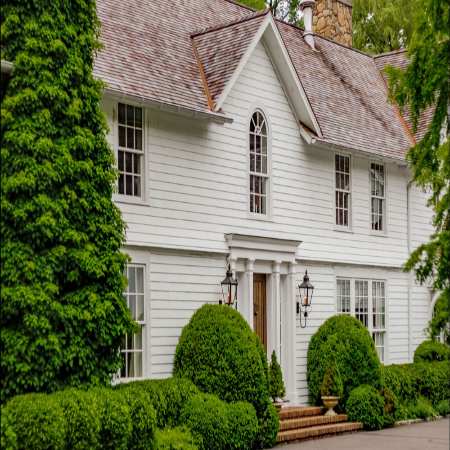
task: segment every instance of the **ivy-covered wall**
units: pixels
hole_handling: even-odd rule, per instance
[[[2,42],[1,58],[13,62],[14,70],[1,102],[1,256],[2,260],[1,281],[1,383],[2,401],[16,394],[31,391],[51,391],[66,385],[105,384],[119,367],[118,348],[124,333],[132,331],[134,325],[122,296],[124,285],[123,272],[126,256],[120,252],[124,241],[124,223],[111,198],[116,175],[113,166],[113,156],[105,137],[106,125],[100,106],[102,86],[92,75],[94,53],[98,48],[98,25],[95,2],[86,0],[8,0],[2,4],[1,26]]]

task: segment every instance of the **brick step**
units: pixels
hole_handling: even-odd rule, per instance
[[[323,408],[315,406],[307,407],[295,407],[289,406],[291,407],[283,407],[279,413],[280,420],[298,418],[310,416],[315,416],[319,415],[323,413]]]
[[[342,423],[337,423],[325,425],[321,425],[302,428],[278,432],[277,442],[284,442],[314,438],[332,434],[336,434],[345,432],[356,431],[362,429],[362,424],[357,422],[346,422]]]
[[[285,419],[280,421],[280,432],[283,431],[302,428],[307,427],[337,423],[346,422],[347,420],[347,415],[343,414],[339,414],[334,416],[328,416],[322,415],[305,417],[290,419]]]

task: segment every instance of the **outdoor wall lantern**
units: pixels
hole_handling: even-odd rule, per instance
[[[226,273],[226,277],[222,280],[221,284],[222,290],[222,298],[219,302],[219,304],[225,304],[229,306],[234,305],[237,309],[237,292],[238,282],[236,278],[235,279],[229,263]]]
[[[314,288],[314,287],[310,282],[308,274],[306,269],[303,279],[303,282],[298,285],[300,301],[297,301],[296,307],[297,309],[297,316],[299,317],[300,323],[301,328],[305,328],[309,312],[311,311],[311,306]]]

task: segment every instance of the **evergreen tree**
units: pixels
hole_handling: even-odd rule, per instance
[[[409,151],[408,158],[415,182],[430,193],[429,205],[434,211],[433,223],[435,230],[428,242],[421,245],[412,253],[405,266],[407,270],[415,270],[417,280],[422,283],[432,278],[435,289],[441,292],[440,303],[441,307],[440,314],[448,317],[450,302],[450,142],[449,138],[450,124],[450,39],[449,4],[448,0],[427,0],[422,3],[421,14],[417,16],[414,26],[414,31],[408,49],[410,63],[405,71],[393,68],[388,69],[389,81],[392,98],[402,107],[409,107],[415,130],[422,113],[429,108],[434,108],[432,120],[423,139]],[[444,327],[449,325],[442,322]]]
[[[13,62],[14,70],[1,102],[1,263],[1,400],[29,391],[51,391],[66,385],[107,384],[120,365],[118,350],[122,337],[135,327],[122,295],[125,281],[123,274],[126,256],[120,252],[124,241],[124,225],[119,211],[112,201],[112,193],[116,175],[113,165],[113,154],[105,139],[106,123],[100,107],[103,86],[93,78],[93,58],[98,46],[99,25],[94,0],[7,0],[2,6],[1,28],[2,38],[1,58]]]
[[[275,351],[273,351],[271,357],[271,361],[269,367],[269,393],[274,402],[278,398],[282,398],[285,394],[285,386],[283,381],[282,372],[281,368],[277,360]]]

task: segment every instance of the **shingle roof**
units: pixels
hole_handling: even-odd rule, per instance
[[[204,112],[211,110],[214,102],[220,96],[264,18],[264,13],[256,13],[229,0],[181,0],[170,2],[163,0],[97,0],[99,18],[101,22],[101,40],[104,47],[95,60],[95,74],[106,82],[110,88],[123,94]],[[316,47],[318,51],[314,51],[305,43],[300,29],[281,22],[277,22],[280,33],[322,131],[324,141],[341,146],[392,158],[402,159],[412,140],[396,110],[387,100],[387,90],[379,69],[383,61],[317,36]]]
[[[256,34],[266,16],[267,12],[250,14],[249,17],[245,19],[208,30],[193,34],[192,38],[205,74],[209,92],[213,103],[215,103],[236,69],[240,61]]]

